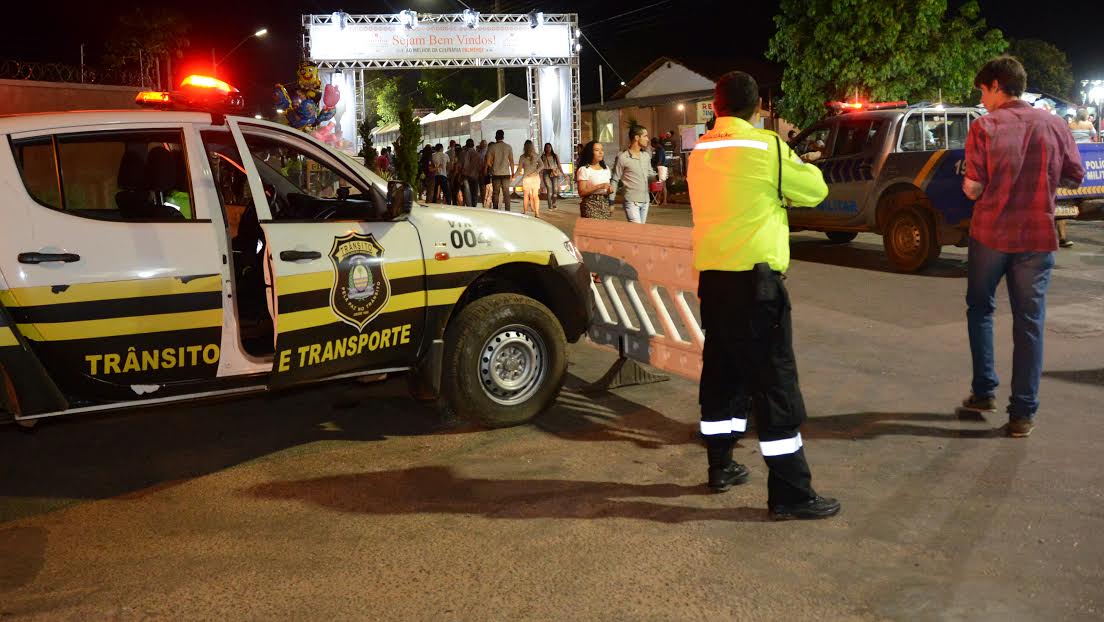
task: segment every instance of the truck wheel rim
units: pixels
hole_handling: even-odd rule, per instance
[[[911,256],[917,254],[921,245],[921,234],[920,225],[912,217],[901,217],[897,222],[892,233],[893,237],[894,245],[900,253],[907,256]]]
[[[492,401],[501,405],[517,405],[531,398],[541,387],[547,372],[547,358],[545,345],[539,335],[526,326],[511,325],[497,331],[484,345],[480,353],[480,379],[483,390]]]

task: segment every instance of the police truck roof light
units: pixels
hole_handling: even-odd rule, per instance
[[[170,98],[169,93],[165,92],[148,91],[138,92],[135,101],[136,103],[142,105],[157,105],[170,103]]]
[[[825,105],[831,110],[839,113],[843,113],[856,111],[889,109],[907,107],[907,101],[881,102],[827,102]]]
[[[214,89],[226,94],[236,90],[227,83],[212,77],[194,74],[187,77],[181,82],[181,88],[190,87],[209,89]]]
[[[245,103],[238,90],[225,82],[208,76],[190,75],[182,81],[178,90],[170,92],[143,91],[138,94],[135,101],[140,105],[168,109],[210,112],[218,114],[241,111]]]

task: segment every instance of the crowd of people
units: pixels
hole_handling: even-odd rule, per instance
[[[547,211],[556,210],[561,191],[566,186],[565,169],[551,142],[545,144],[539,153],[533,140],[526,140],[520,157],[515,158],[513,147],[504,140],[504,131],[497,130],[494,142],[468,140],[462,145],[454,139],[447,144],[424,145],[419,154],[417,192],[420,200],[430,203],[510,210],[514,190],[521,186],[522,212],[540,218],[542,193]],[[617,155],[611,169],[606,163],[603,145],[595,140],[578,146],[576,152],[575,179],[581,202],[581,217],[605,219],[613,218],[611,199],[621,190],[623,194],[622,208],[628,222],[645,224],[653,198],[658,206],[667,202],[668,148],[664,145],[674,133],[650,138],[645,127],[635,126],[629,130],[629,146]],[[391,147],[384,147],[374,159],[374,170],[391,174],[395,172],[394,152]]]
[[[450,140],[447,147],[440,142],[435,145],[425,144],[419,153],[417,191],[420,200],[430,203],[473,207],[480,206],[511,211],[511,199],[515,188],[522,187],[522,208],[524,213],[540,218],[541,204],[540,195],[543,190],[548,211],[556,209],[565,172],[559,157],[550,143],[546,143],[540,153],[532,140],[525,141],[521,158],[516,158],[512,146],[505,141],[504,130],[497,130],[494,142],[467,140],[461,145],[457,140]],[[390,147],[384,147],[375,161],[376,171],[394,173],[394,162]]]

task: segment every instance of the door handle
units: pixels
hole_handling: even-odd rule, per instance
[[[317,251],[308,251],[286,250],[280,252],[280,258],[284,261],[291,262],[305,260],[315,260],[321,258],[321,253]]]
[[[55,262],[61,262],[70,263],[80,261],[80,255],[73,253],[51,253],[29,252],[25,252],[18,255],[18,259],[19,263],[30,264],[35,264]]]

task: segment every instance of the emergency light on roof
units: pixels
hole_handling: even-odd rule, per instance
[[[205,88],[214,89],[224,93],[229,93],[235,89],[225,82],[212,77],[199,75],[190,75],[181,82],[181,88],[188,87]]]
[[[171,92],[151,91],[140,92],[136,97],[136,104],[165,109],[220,113],[240,111],[244,105],[244,101],[238,90],[225,82],[209,76],[190,75],[181,82],[179,89]]]
[[[907,107],[907,101],[896,101],[894,102],[827,102],[825,105],[833,112],[843,114],[841,113],[868,110],[874,110],[889,109]]]

